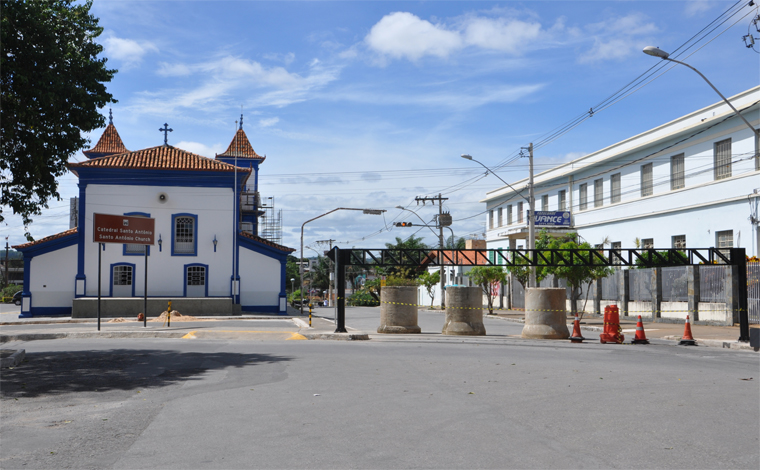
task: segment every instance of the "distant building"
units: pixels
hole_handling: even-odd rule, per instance
[[[261,214],[258,193],[258,168],[265,159],[254,152],[243,130],[242,122],[226,152],[211,159],[166,144],[137,151],[128,151],[111,121],[96,146],[84,152],[88,161],[68,165],[79,180],[79,193],[75,212],[78,218],[76,226],[64,232],[13,247],[24,254],[24,286],[21,316],[68,315],[87,310],[98,293],[98,244],[93,242],[93,213],[154,217],[158,243],[148,248],[148,297],[163,299],[199,299],[207,302],[184,303],[185,313],[228,314],[243,311],[285,314],[286,257],[295,250],[257,236],[257,219]],[[143,244],[106,244],[102,253],[100,274],[101,294],[106,299],[139,299],[145,294],[145,254]],[[253,185],[246,184],[252,176]]]
[[[760,235],[757,229],[757,205],[760,189],[760,162],[757,155],[755,137],[750,128],[722,101],[580,158],[535,175],[536,211],[555,211],[570,217],[569,227],[547,227],[556,231],[576,231],[593,246],[607,242],[609,247],[632,248],[637,242],[642,247],[666,248],[745,247],[749,256],[760,254]],[[527,247],[527,201],[527,188],[519,193],[505,186],[488,192],[483,202],[488,206],[486,222],[488,249]],[[760,87],[755,87],[728,99],[756,129],[760,123]],[[511,184],[516,188],[526,188],[527,178]]]
[[[473,287],[474,285],[468,275],[469,271],[474,267],[478,265],[485,266],[488,262],[484,259],[477,258],[477,265],[474,261],[474,258],[470,259],[463,258],[458,260],[454,251],[444,251],[444,256],[461,263],[459,266],[443,266],[444,287],[453,286],[458,286]],[[418,286],[418,304],[427,306],[431,305],[431,297],[424,286]],[[469,239],[465,241],[465,249],[486,249],[486,241],[481,239]],[[441,305],[441,294],[440,283],[437,283],[433,290],[434,295],[432,301],[432,305]],[[430,273],[440,272],[441,267],[436,266],[427,268]],[[495,286],[495,290],[500,290],[501,286]],[[432,257],[435,258],[435,251]]]

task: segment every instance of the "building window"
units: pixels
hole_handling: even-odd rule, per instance
[[[654,245],[653,238],[647,238],[641,240],[641,244],[643,249],[650,249],[654,248]]]
[[[493,229],[494,227],[494,210],[490,210],[489,213],[489,229]]]
[[[206,271],[205,267],[201,266],[189,266],[187,269],[187,279],[186,281],[188,286],[203,286],[206,284],[205,279]]]
[[[517,207],[517,219],[518,223],[522,223],[523,221],[523,202],[518,202]]]
[[[584,183],[579,186],[579,210],[586,210],[588,206],[588,192],[587,183]]]
[[[133,280],[133,271],[132,266],[126,265],[117,265],[113,267],[113,285],[118,286],[132,286]]]
[[[596,179],[594,182],[594,207],[603,207],[603,179]]]
[[[620,172],[615,174],[611,175],[610,179],[611,189],[611,203],[619,203],[621,200],[621,176]]]
[[[562,190],[558,192],[558,211],[565,211],[567,210],[566,205],[566,190]]]
[[[498,225],[499,227],[503,226],[503,208],[499,207],[498,210]]]
[[[197,216],[190,214],[173,214],[172,239],[172,255],[176,255],[193,256],[197,254]]]
[[[671,157],[671,190],[675,190],[680,189],[685,187],[684,164],[684,154],[682,154]]]
[[[684,235],[679,235],[675,236],[672,236],[672,247],[676,249],[685,249],[686,247],[686,236]]]
[[[543,195],[542,198],[542,211],[548,211],[549,209],[549,196],[547,195]]]
[[[719,231],[715,233],[716,239],[716,248],[733,248],[733,230],[728,230],[726,231]]]
[[[148,255],[150,255],[150,248],[148,245],[138,244],[123,244],[123,255],[130,256],[144,256],[146,247],[148,251]],[[127,216],[136,217],[149,218],[151,214],[139,212],[123,213],[123,215]]]
[[[512,209],[512,205],[508,205],[507,208],[507,224],[510,225],[513,223]]]
[[[649,163],[641,166],[641,197],[651,196],[653,193],[653,164]]]
[[[731,139],[727,139],[722,141],[721,141],[714,144],[714,176],[715,180],[724,179],[732,176],[731,159]]]

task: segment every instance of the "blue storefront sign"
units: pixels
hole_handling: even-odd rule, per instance
[[[535,226],[540,227],[570,227],[570,211],[536,211]],[[530,215],[530,211],[528,211],[528,216]]]

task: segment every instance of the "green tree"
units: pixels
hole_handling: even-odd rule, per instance
[[[506,273],[502,267],[498,266],[475,266],[466,274],[473,283],[481,287],[484,294],[487,298],[488,313],[493,315],[493,301],[498,294],[498,289],[494,289],[494,285],[497,281],[502,284],[506,282]]]
[[[300,259],[292,255],[288,255],[286,261],[286,281],[287,287],[291,287],[292,284],[294,288],[300,290],[300,273],[298,263]],[[291,279],[295,280],[291,283]]]
[[[386,243],[386,248],[392,251],[393,255],[400,259],[405,258],[401,250],[408,249],[430,249],[423,241],[421,237],[414,237],[413,235],[404,240],[399,237],[395,238],[396,243]],[[396,266],[383,268],[377,270],[382,274],[410,279],[416,279],[426,268],[423,266]]]
[[[91,0],[75,5],[72,0],[8,0],[2,2],[0,74],[2,120],[0,137],[2,148],[0,159],[0,222],[4,220],[2,207],[6,206],[22,216],[25,227],[32,222],[31,215],[39,215],[50,199],[60,200],[57,178],[65,174],[67,159],[87,144],[88,140],[82,134],[104,126],[106,120],[97,110],[110,102],[117,102],[106,90],[104,82],[110,82],[117,70],[105,68],[107,59],[98,57],[104,48],[94,40],[104,31],[95,17],[90,14]]]
[[[428,271],[424,271],[418,278],[420,284],[425,288],[427,293],[431,299],[431,303],[430,307],[432,310],[435,294],[435,287],[439,284],[440,280],[440,271],[438,270],[432,273]]]
[[[451,234],[445,241],[445,249],[465,249],[466,245],[466,241],[463,237],[456,238]]]
[[[583,257],[592,259],[591,266],[587,266],[577,257],[573,257],[573,263],[564,266],[554,267],[545,266],[540,268],[542,275],[553,274],[559,278],[565,279],[571,291],[571,312],[575,314],[579,313],[577,303],[583,293],[581,288],[585,283],[587,287],[586,299],[587,303],[591,284],[596,280],[609,276],[613,273],[614,269],[606,266],[598,259],[587,256],[583,251],[594,249],[588,242],[577,243],[577,233],[569,233],[562,237],[546,239],[545,248],[563,250],[580,250]],[[585,301],[584,307],[580,312],[581,319],[585,310]]]

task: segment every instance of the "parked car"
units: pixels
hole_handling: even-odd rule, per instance
[[[12,298],[15,305],[20,306],[22,303],[22,291],[19,291],[15,293]]]

